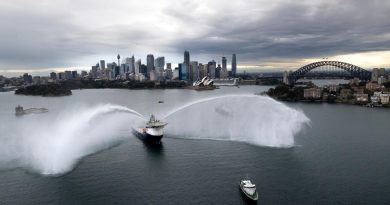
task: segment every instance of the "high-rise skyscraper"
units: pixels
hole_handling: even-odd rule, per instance
[[[217,68],[216,66],[215,74],[215,78],[219,79],[220,77],[221,79],[221,71],[222,69],[221,64],[218,64]]]
[[[211,79],[215,79],[216,75],[215,77],[216,71],[216,63],[213,59],[212,61],[208,63],[208,69],[209,73],[208,71],[209,76]]]
[[[236,55],[237,54],[233,54],[232,57],[232,77],[236,77],[237,68]]]
[[[147,77],[150,78],[150,74],[151,70],[154,70],[154,58],[153,54],[148,54],[147,57]]]
[[[120,63],[120,55],[118,53],[117,57],[118,61],[118,66],[122,65]]]
[[[184,64],[179,64],[179,80],[183,80],[187,81],[188,79],[188,70],[189,70],[186,64],[182,63]]]
[[[199,69],[198,62],[196,61],[192,61],[190,62],[189,77],[189,82],[191,83],[197,80],[199,80]]]
[[[141,59],[140,59],[136,61],[135,64],[135,70],[134,71],[136,75],[140,73],[142,73],[140,69],[141,69]]]
[[[57,78],[57,74],[55,72],[51,72],[50,74],[50,78],[54,80],[58,79]],[[24,81],[26,81],[26,77],[27,77],[28,77],[28,73],[27,76],[26,76],[26,72],[23,77]]]
[[[100,60],[100,67],[99,65],[100,69],[105,69],[106,68],[105,65],[105,60]]]
[[[172,69],[171,65],[173,64],[169,63],[166,63],[166,69]]]
[[[165,64],[165,59],[163,56],[161,57],[156,58],[155,63],[156,70],[159,72],[163,72]]]
[[[227,65],[227,61],[226,57],[222,57],[222,67],[220,72],[220,76],[219,77],[223,79],[227,78],[228,76]]]
[[[227,69],[227,61],[226,57],[222,57],[222,69]]]
[[[190,63],[190,55],[189,51],[186,50],[184,53],[184,64],[188,65],[187,66],[187,69],[189,67]]]
[[[166,75],[166,79],[172,79],[173,77],[173,72],[171,67],[171,63],[166,63],[166,71],[165,69]]]
[[[135,72],[135,61],[134,54],[132,57],[128,58],[125,59],[125,63],[126,63],[128,71],[127,69],[126,72],[132,73],[134,74]]]

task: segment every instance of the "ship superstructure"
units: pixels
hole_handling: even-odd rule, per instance
[[[138,128],[134,128],[133,131],[134,135],[135,135],[140,139],[148,143],[159,144],[161,143],[161,140],[163,136],[163,128],[168,124],[159,120],[156,120],[154,115],[151,115],[151,116],[145,127]]]

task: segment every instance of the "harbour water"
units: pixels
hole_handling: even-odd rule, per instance
[[[253,108],[254,104],[239,102],[254,100],[248,96],[269,89],[262,86],[241,86],[237,87],[222,87],[216,90],[200,92],[189,90],[120,90],[112,89],[90,90],[74,90],[72,96],[47,98],[42,97],[17,96],[12,93],[0,93],[0,154],[0,204],[246,204],[239,190],[239,180],[248,177],[258,186],[259,204],[387,204],[390,200],[390,134],[389,129],[390,109],[373,109],[357,106],[322,104],[284,103],[262,100],[257,111]],[[165,118],[169,123],[161,147],[149,147],[122,128],[139,122],[139,116],[126,114],[133,111],[146,116],[152,113],[161,118],[186,105],[192,105]],[[258,119],[249,120],[239,116],[251,127],[253,122],[259,126],[267,126],[263,131],[275,139],[269,140],[260,133],[254,133],[255,137],[261,134],[261,140],[255,142],[252,136],[223,138],[230,133],[236,134],[236,129],[228,129],[235,124],[224,125],[224,120],[239,114],[232,109],[236,104],[245,114],[245,107],[262,116]],[[14,107],[19,104],[28,107],[46,107],[50,112],[19,117],[14,116]],[[207,124],[212,125],[206,129],[226,129],[232,132],[197,132]],[[192,104],[194,102],[226,95],[242,97],[225,98]],[[179,123],[184,123],[191,132],[181,136]],[[190,123],[202,117],[208,117],[202,122],[191,127]],[[297,121],[296,125],[303,125],[298,130],[291,127],[290,121]],[[250,135],[250,127],[240,127],[246,135]],[[281,136],[279,130],[287,130],[295,133],[283,133],[289,137]],[[213,113],[213,104],[218,104],[220,108]],[[110,114],[107,110],[117,110],[116,114]],[[295,119],[288,117],[296,113]]]

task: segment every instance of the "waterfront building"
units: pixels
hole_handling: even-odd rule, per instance
[[[134,75],[134,80],[138,81],[142,81],[141,82],[147,79],[145,78],[144,74],[140,73],[137,74]]]
[[[346,88],[340,90],[340,98],[344,100],[350,99],[352,97],[352,93],[351,89],[344,89]]]
[[[357,103],[367,103],[369,99],[369,98],[368,94],[361,93],[363,94],[355,94],[355,99]]]
[[[237,54],[233,54],[232,57],[232,77],[236,77],[237,68],[236,55]]]
[[[377,82],[378,82],[379,85],[381,85],[387,82],[387,80],[383,75],[379,77]]]
[[[380,89],[381,87],[378,83],[374,82],[370,82],[366,83],[366,89],[367,89],[371,91],[375,91]]]
[[[359,94],[363,94],[364,92],[364,88],[358,87],[352,87],[352,88],[354,92],[354,93]]]
[[[154,71],[154,58],[153,54],[148,54],[147,57],[147,77],[151,78],[150,77],[150,73],[153,69]]]
[[[389,105],[390,95],[389,93],[382,93],[378,96],[380,97],[380,101],[382,105]]]
[[[374,93],[370,98],[371,100],[371,104],[372,102],[375,106],[376,105],[380,103],[380,94],[383,92],[374,92]]]
[[[321,98],[322,90],[321,88],[306,88],[308,89],[304,89],[304,98],[309,99],[317,99]]]

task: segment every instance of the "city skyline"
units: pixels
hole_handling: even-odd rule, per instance
[[[390,25],[386,14],[389,13],[390,3],[385,1],[302,1],[298,2],[270,1],[223,2],[218,0],[208,1],[145,1],[141,3],[124,1],[118,1],[109,5],[101,1],[58,1],[54,2],[48,1],[33,2],[21,0],[9,2],[0,2],[0,25],[3,29],[0,35],[0,75],[19,75],[25,72],[46,72],[70,69],[86,70],[99,59],[104,59],[108,62],[115,62],[117,52],[124,57],[135,55],[143,60],[147,54],[152,53],[156,56],[164,56],[167,62],[181,62],[183,50],[191,51],[191,57],[201,62],[205,62],[235,53],[239,56],[239,70],[283,70],[296,69],[311,62],[325,58],[347,62],[369,69],[376,67],[390,67],[390,36],[387,29]],[[376,15],[370,15],[372,10],[376,11]]]

